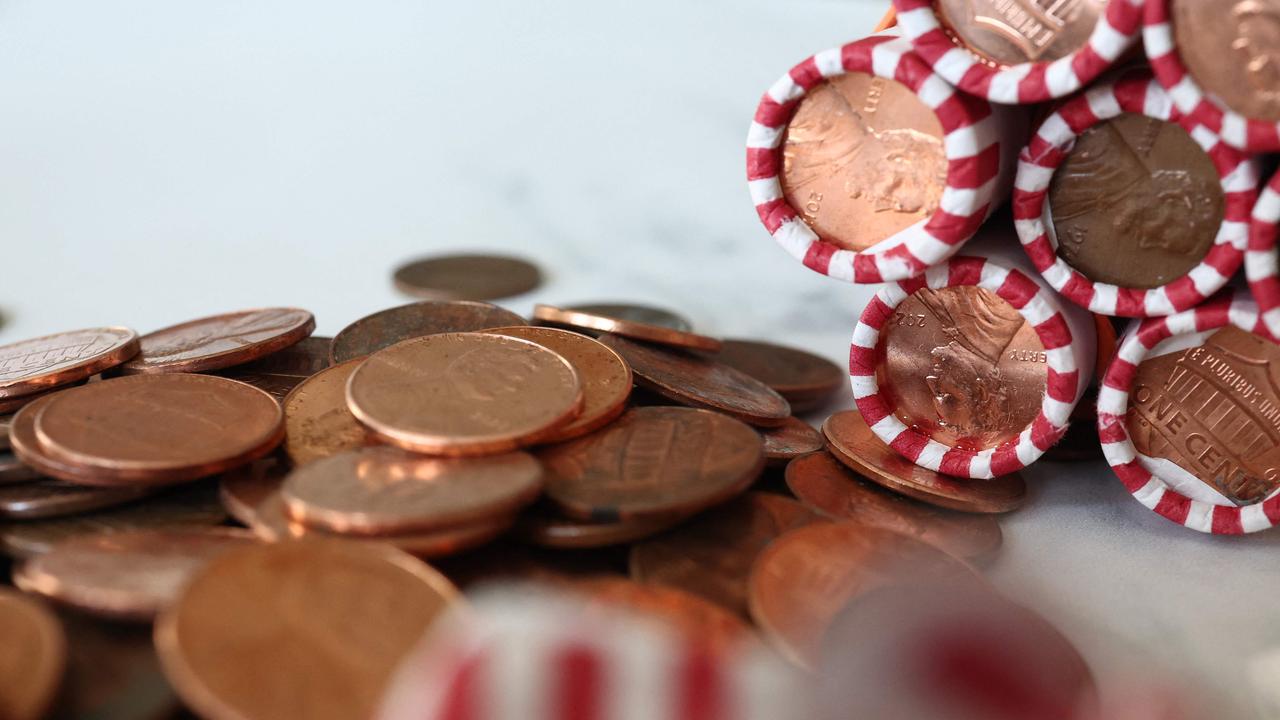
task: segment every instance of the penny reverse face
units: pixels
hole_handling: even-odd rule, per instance
[[[1220,99],[1227,106],[1246,117],[1269,122],[1280,121],[1280,0],[1234,0],[1224,3],[1213,3],[1196,0],[1170,0],[1171,16],[1177,52],[1190,73],[1205,90]]]
[[[66,639],[59,621],[53,613],[37,600],[10,589],[0,588],[0,634],[5,640],[0,646],[0,716],[14,720],[38,720],[47,716],[61,683],[67,657]]]
[[[446,255],[415,260],[397,268],[394,274],[394,283],[397,289],[409,295],[430,299],[479,301],[500,299],[526,293],[538,287],[542,280],[541,273],[535,265],[519,258],[494,255]]]
[[[248,362],[293,345],[311,334],[315,326],[314,318],[310,312],[295,308],[266,308],[212,316],[161,329],[143,336],[140,341],[141,349],[137,356],[122,367],[123,374],[141,374],[209,371]]]
[[[350,360],[363,357],[407,339],[440,333],[473,332],[493,328],[527,324],[523,317],[492,304],[472,301],[423,301],[386,309],[360,319],[345,328],[334,337],[331,347],[331,359],[334,365]]]
[[[140,340],[134,331],[121,327],[101,327],[55,334],[0,346],[0,398],[12,398],[35,393],[79,381],[120,364],[137,354]]]
[[[1106,0],[1011,0],[1007,2],[996,0],[935,0],[933,8],[948,34],[962,47],[967,48],[988,66],[995,67],[1035,62],[1053,62],[1083,48],[1101,16],[1105,13]]]
[[[292,463],[298,466],[345,451],[378,442],[351,413],[346,404],[346,385],[351,375],[363,360],[357,359],[339,364],[323,370],[299,383],[284,399],[285,428],[284,451]]]

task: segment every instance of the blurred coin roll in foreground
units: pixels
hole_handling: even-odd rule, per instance
[[[1280,265],[1277,261],[1276,241],[1280,231],[1280,172],[1276,172],[1259,196],[1252,213],[1248,245],[1245,257],[1245,271],[1251,292],[1259,308],[1263,322],[1272,336],[1280,337]]]

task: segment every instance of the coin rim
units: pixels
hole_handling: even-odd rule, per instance
[[[221,369],[252,361],[288,347],[311,335],[315,328],[315,318],[311,312],[298,307],[263,307],[212,315],[164,327],[141,336],[139,340],[140,349],[137,356],[120,366],[120,375],[181,373],[196,373]],[[302,323],[282,332],[251,344],[200,356],[165,362],[154,362],[147,359],[141,345],[148,338],[198,325],[268,311],[281,311],[302,313],[306,317]]]
[[[123,364],[138,354],[140,350],[140,336],[130,328],[122,326],[101,326],[51,334],[7,344],[1,348],[23,343],[36,342],[71,334],[96,331],[104,331],[124,337],[110,347],[88,358],[55,372],[7,381],[0,381],[0,399],[6,400],[49,391],[91,376]]]
[[[565,309],[542,303],[534,305],[533,316],[535,321],[605,332],[667,345],[714,352],[718,352],[723,345],[719,339],[691,332],[677,330],[650,324],[612,318],[585,312]]]
[[[366,358],[373,354],[405,341],[442,333],[426,333],[403,338],[395,342],[369,353],[364,353],[340,358],[339,353],[343,341],[358,332],[360,324],[374,318],[406,312],[408,308],[445,305],[464,305],[489,311],[494,310],[506,313],[519,322],[526,322],[524,318],[510,310],[489,302],[469,300],[421,300],[382,309],[361,317],[342,328],[331,340],[329,355],[331,367],[353,360]],[[510,326],[511,322],[505,320],[501,326]],[[488,328],[480,328],[469,332],[478,332]]]

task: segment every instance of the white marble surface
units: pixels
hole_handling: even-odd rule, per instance
[[[535,301],[641,300],[682,308],[708,333],[769,337],[842,359],[856,314],[871,291],[825,279],[799,266],[771,243],[754,216],[745,188],[743,138],[759,94],[786,68],[810,53],[866,33],[886,3],[850,0],[592,0],[343,3],[260,0],[237,2],[7,0],[0,9],[0,308],[8,317],[0,341],[92,324],[123,323],[144,330],[215,311],[291,303],[313,309],[325,334],[376,308],[400,302],[389,282],[389,269],[410,255],[452,249],[503,249],[536,258],[550,273],[545,288],[508,305],[525,313]],[[1180,688],[1219,718],[1253,718],[1254,698],[1244,668],[1252,656],[1279,645],[1277,535],[1216,539],[1178,528],[1137,505],[1101,463],[1037,466],[1027,473],[1034,494],[1029,506],[1005,519],[1006,544],[989,573],[1008,593],[1039,608],[1079,644],[1110,698],[1153,665],[1180,674]]]

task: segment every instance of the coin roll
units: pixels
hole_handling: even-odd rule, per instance
[[[1101,84],[1067,102],[1042,123],[1020,157],[1013,203],[1015,224],[1020,242],[1044,279],[1068,300],[1101,315],[1137,317],[1165,315],[1193,307],[1224,286],[1241,264],[1258,182],[1258,166],[1252,158],[1223,144],[1220,139],[1181,120],[1160,85],[1145,70],[1128,73],[1110,83]],[[1181,169],[1150,174],[1131,147],[1121,139],[1099,157],[1085,159],[1071,150],[1090,128],[1123,119],[1123,112],[1180,124],[1213,163],[1220,189],[1222,217],[1208,250],[1194,266],[1189,263],[1196,232],[1206,232],[1208,208],[1196,206],[1217,198],[1213,188],[1197,188],[1189,157]],[[1155,288],[1127,287],[1089,277],[1063,258],[1091,243],[1118,243],[1128,241],[1134,244],[1124,253],[1136,266],[1109,269],[1118,276],[1133,276],[1154,258],[1167,257],[1191,269]],[[1055,232],[1055,221],[1063,222],[1077,204],[1087,213],[1090,205],[1112,203],[1110,234],[1090,236],[1078,243],[1065,226]],[[1078,173],[1061,181],[1076,183],[1076,190],[1059,192],[1050,203],[1051,181],[1063,171]],[[1130,230],[1119,229],[1126,213],[1140,215]]]
[[[1252,294],[1258,306],[1262,319],[1272,336],[1280,337],[1280,266],[1277,259],[1276,243],[1280,230],[1280,171],[1272,176],[1271,180],[1259,195],[1251,217],[1249,239],[1244,263],[1246,276]]]
[[[983,99],[958,92],[932,72],[904,38],[876,35],[816,54],[797,65],[769,88],[758,106],[747,140],[747,173],[753,204],[768,233],[792,256],[817,272],[848,282],[873,283],[906,279],[955,254],[1008,194],[1017,147],[1025,136],[1025,109],[994,105]]]

